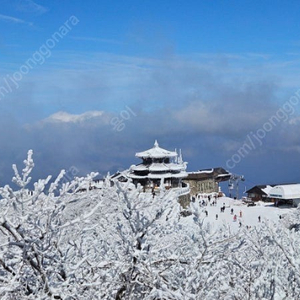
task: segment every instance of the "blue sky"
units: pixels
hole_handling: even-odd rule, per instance
[[[300,25],[299,21],[300,3],[296,1],[77,1],[1,0],[0,21],[0,125],[0,183],[6,184],[12,176],[11,163],[21,164],[28,149],[33,149],[36,163],[35,178],[58,173],[60,169],[76,166],[79,176],[91,171],[98,171],[103,174],[125,168],[138,161],[134,156],[135,152],[150,148],[157,138],[162,148],[181,148],[190,170],[222,166],[234,173],[245,175],[248,186],[259,183],[300,182],[300,138],[298,134],[300,127],[300,104],[291,105],[290,99],[300,88]],[[255,140],[254,135],[261,130],[266,134],[263,138]],[[277,120],[271,127],[266,125],[277,113]],[[248,151],[241,153],[241,146]]]

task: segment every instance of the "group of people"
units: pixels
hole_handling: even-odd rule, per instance
[[[233,221],[236,222],[238,217],[237,216],[236,214],[235,214],[234,213],[234,210],[232,207],[230,210],[232,216],[233,214],[234,214],[234,216],[233,217]],[[220,212],[223,213],[225,212],[225,207],[226,209],[225,203],[222,204],[224,205],[220,207]],[[240,209],[239,216],[241,219],[243,215],[243,214],[241,210]],[[239,221],[239,227],[243,226],[242,225],[242,223],[240,219]],[[218,220],[218,214],[216,214],[216,220]]]
[[[233,215],[233,221],[235,222],[239,221],[239,226],[240,228],[242,225],[242,221],[243,213],[241,209],[238,214],[234,214],[234,208],[231,208],[230,211],[231,215]],[[213,196],[215,198],[211,203],[212,196],[209,195],[207,197],[208,201],[203,199],[201,200],[203,201],[199,201],[200,206],[207,206],[208,204],[208,202],[211,206],[215,206],[217,205],[216,196]],[[220,212],[223,213],[224,213],[226,208],[225,203],[223,203],[223,204],[220,208]],[[206,209],[205,208],[204,212],[207,218],[208,214],[208,210]],[[258,216],[258,222],[261,222],[261,216]],[[220,215],[216,214],[216,220],[218,220],[219,216]],[[197,195],[198,200],[199,199],[199,195]],[[239,216],[239,220],[238,219]]]
[[[243,215],[242,210],[240,210],[239,215],[239,216],[241,219]],[[232,209],[231,207],[231,213],[233,216],[234,211],[233,207]]]
[[[217,204],[217,195],[212,196],[210,195],[207,196],[207,200],[203,199],[203,195],[201,198],[201,199],[199,195],[196,195],[197,199],[202,200],[203,201],[199,201],[199,205],[202,206],[208,206],[208,205],[212,206],[216,206]],[[215,200],[211,201],[213,197],[213,199]]]
[[[233,218],[233,221],[236,222],[237,220],[237,215],[235,214]],[[242,223],[240,219],[239,221],[239,227],[243,226],[242,225]],[[242,218],[242,211],[240,211],[240,218]]]
[[[195,195],[198,200],[205,198],[206,198],[210,201],[213,197],[215,201],[216,199],[217,201],[218,196],[217,193],[212,194],[214,195],[209,194],[211,195],[201,194],[199,194],[199,193]]]
[[[215,200],[211,202],[203,200],[200,202],[199,201],[199,205],[202,206],[208,206],[208,205],[212,206],[216,206],[217,204],[217,202]]]

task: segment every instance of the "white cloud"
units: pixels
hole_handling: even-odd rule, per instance
[[[14,140],[8,126],[3,126],[9,133],[5,141],[13,141],[3,143],[0,152],[4,160],[13,155],[11,149],[15,149],[13,154],[33,148],[40,154],[42,169],[55,174],[54,168],[65,168],[75,164],[78,169],[85,171],[113,171],[120,167],[125,168],[135,162],[134,153],[148,148],[156,137],[166,149],[183,148],[183,154],[188,158],[190,170],[206,167],[222,165],[239,149],[251,131],[255,132],[279,109],[277,91],[282,89],[281,84],[273,81],[273,76],[269,77],[260,66],[254,73],[255,65],[250,69],[235,65],[218,63],[210,64],[202,61],[173,57],[164,60],[114,55],[107,53],[83,53],[57,52],[61,59],[52,65],[45,65],[42,73],[32,73],[23,88],[10,95],[9,101],[3,102],[7,111],[19,112],[33,97],[31,113],[24,122],[31,122],[31,126],[26,126],[22,131],[16,128]],[[240,163],[245,167],[249,161],[250,170],[255,164],[254,158],[272,164],[276,155],[279,169],[292,169],[296,162],[284,165],[281,161],[288,156],[275,146],[279,144],[296,151],[300,146],[297,113],[289,125],[279,124],[264,138],[262,147],[258,147]],[[113,116],[119,117],[125,106],[129,106],[137,115],[127,120],[123,120],[125,127],[123,131],[118,132],[110,122]],[[31,120],[40,120],[40,110],[44,113],[48,104],[55,113],[35,124]],[[280,68],[276,71],[286,75],[286,69]],[[107,112],[113,108],[115,114]],[[75,114],[70,114],[70,107]],[[289,155],[291,159],[297,156]],[[14,121],[11,127],[16,126]]]
[[[88,111],[84,113],[80,114],[72,114],[62,111],[57,112],[51,115],[47,118],[42,121],[43,122],[47,122],[76,123],[81,123],[95,118],[99,118],[104,116],[104,112],[102,111]]]
[[[39,14],[42,14],[48,11],[49,10],[45,7],[36,3],[32,0],[23,0],[18,4],[17,9],[20,11],[27,12],[31,12]]]
[[[5,15],[1,14],[0,15],[0,20],[7,22],[9,22],[19,24],[26,24],[30,26],[34,25],[33,24],[32,22],[28,22],[21,19]]]
[[[96,42],[112,44],[117,44],[122,45],[123,43],[119,41],[112,39],[108,39],[96,37],[87,37],[77,36],[73,36],[75,37],[70,37],[75,40],[86,41]]]

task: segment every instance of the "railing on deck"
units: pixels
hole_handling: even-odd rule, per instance
[[[165,191],[172,191],[176,192],[178,196],[186,195],[190,193],[190,187],[186,182],[184,187],[173,187],[165,188]],[[154,190],[155,193],[158,194],[160,193],[160,188],[158,187],[157,186]],[[145,187],[144,192],[152,192],[152,188],[146,188]]]
[[[190,193],[190,188],[189,184],[186,184],[186,187],[178,188],[178,196],[185,195],[186,195]]]

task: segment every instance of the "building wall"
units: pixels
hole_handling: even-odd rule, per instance
[[[255,193],[248,193],[248,198],[249,198],[254,201],[257,201],[264,200],[262,197],[262,195]]]
[[[296,207],[300,204],[300,199],[299,198],[297,199],[293,199],[293,206]]]
[[[183,180],[190,185],[191,195],[193,196],[199,193],[207,193],[218,192],[218,183],[213,179],[206,179],[208,180],[203,180],[199,181],[195,180]]]

